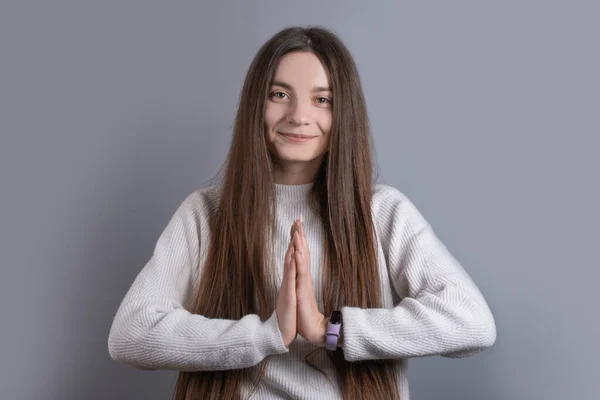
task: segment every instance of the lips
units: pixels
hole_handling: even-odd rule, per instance
[[[310,139],[316,137],[316,136],[307,135],[303,134],[297,134],[281,132],[279,133],[283,135],[283,136],[296,138],[301,139]]]

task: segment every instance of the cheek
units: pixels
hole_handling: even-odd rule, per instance
[[[271,130],[273,125],[272,118],[269,113],[270,112],[266,111],[264,117],[264,123],[266,132],[272,131]]]
[[[326,135],[329,135],[331,130],[332,122],[332,112],[328,112],[321,115],[320,119],[320,123],[319,123],[321,131]]]
[[[278,122],[280,118],[281,111],[279,110],[271,104],[268,104],[265,109],[265,118],[264,116],[265,123],[265,128],[269,131],[267,132],[272,132],[273,129]]]

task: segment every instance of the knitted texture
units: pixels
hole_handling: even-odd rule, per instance
[[[310,360],[328,374],[329,380],[305,362],[304,356],[316,348],[299,336],[288,348],[283,345],[275,311],[263,322],[258,315],[247,315],[239,320],[211,319],[188,312],[192,291],[197,284],[210,242],[208,215],[216,213],[220,191],[217,187],[206,187],[193,192],[181,204],[158,239],[153,255],[139,273],[120,304],[109,333],[108,347],[111,358],[141,369],[163,369],[185,371],[234,369],[254,366],[270,355],[266,375],[251,399],[342,399],[334,368],[323,349],[312,355]],[[468,274],[437,236],[423,216],[404,194],[391,186],[375,184],[372,207],[377,237],[376,241],[382,290],[383,308],[375,309],[343,307],[343,349],[347,361],[378,359],[398,359],[399,389],[403,400],[409,400],[406,358],[434,355],[449,357],[469,356],[493,345],[496,339],[495,321],[483,296]],[[302,214],[310,252],[310,266],[318,307],[323,312],[321,272],[322,248],[324,233],[322,222],[309,206],[308,192],[312,184],[294,185],[277,184],[276,225],[274,249],[279,286],[292,222]],[[249,393],[250,385],[244,385],[243,394]]]

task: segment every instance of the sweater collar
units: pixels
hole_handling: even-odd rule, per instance
[[[278,198],[285,202],[292,201],[306,201],[308,193],[314,184],[314,182],[309,183],[293,185],[281,184],[275,183],[275,191]]]

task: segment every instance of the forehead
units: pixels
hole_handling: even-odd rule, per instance
[[[326,71],[318,57],[313,52],[293,52],[287,54],[280,59],[274,76],[274,80],[285,82],[294,87],[301,87],[306,86],[310,88],[314,86],[328,86],[329,80]]]

